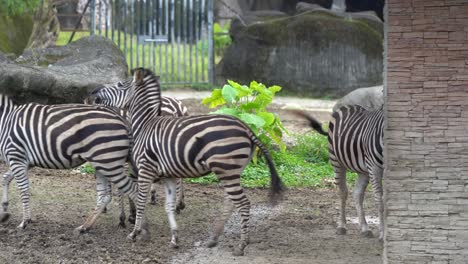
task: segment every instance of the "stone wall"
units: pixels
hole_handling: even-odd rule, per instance
[[[386,201],[386,237],[384,247],[384,263],[467,263],[468,259],[468,0],[387,0],[386,106],[387,128],[385,135],[386,143],[385,197]]]

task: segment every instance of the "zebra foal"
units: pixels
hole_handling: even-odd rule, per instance
[[[249,242],[248,227],[250,212],[250,203],[240,184],[240,176],[246,166],[251,159],[254,148],[258,146],[265,156],[270,169],[271,177],[271,199],[277,199],[282,190],[282,184],[269,153],[265,147],[242,121],[234,117],[222,115],[203,115],[174,118],[160,117],[161,97],[158,77],[148,70],[140,68],[133,70],[134,78],[128,89],[127,96],[116,101],[105,99],[106,88],[94,92],[90,100],[102,104],[118,107],[128,107],[135,144],[134,145],[133,155],[138,171],[138,192],[136,221],[134,229],[129,238],[134,239],[140,232],[149,186],[155,179],[164,178],[166,185],[166,209],[172,233],[171,244],[176,247],[178,242],[177,225],[174,215],[174,178],[199,177],[206,175],[211,172],[215,173],[225,191],[224,208],[221,217],[216,221],[213,232],[207,245],[211,247],[216,245],[219,237],[224,228],[224,224],[233,211],[233,204],[241,215],[241,242],[233,255],[244,255],[244,249]]]
[[[382,197],[383,191],[382,187],[383,171],[383,151],[384,145],[383,141],[384,121],[383,110],[369,111],[362,107],[357,105],[342,107],[332,114],[332,119],[329,124],[328,138],[329,144],[329,158],[335,174],[335,183],[338,187],[340,199],[340,208],[337,231],[337,234],[346,234],[346,215],[345,210],[348,191],[346,180],[346,170],[348,169],[358,174],[358,179],[355,185],[353,193],[360,226],[362,235],[366,237],[373,237],[372,233],[368,227],[363,208],[363,203],[365,191],[370,179],[372,183],[375,204],[378,210],[379,224],[379,239],[383,241],[384,231],[384,219],[383,215],[384,211]],[[301,111],[295,111],[296,114],[307,119],[310,123],[311,127],[322,135],[328,135],[322,129],[321,124],[311,116]]]
[[[103,182],[102,186],[107,186],[109,181],[116,185],[121,192],[135,199],[138,185],[124,173],[124,165],[130,153],[131,140],[128,123],[114,111],[105,107],[74,104],[50,105],[44,105],[33,103],[17,105],[6,95],[0,94],[0,157],[9,167],[3,178],[2,210],[0,212],[0,221],[3,222],[9,219],[8,206],[8,188],[11,181],[15,177],[20,192],[20,196],[23,208],[23,219],[18,228],[24,229],[31,221],[29,183],[27,172],[29,168],[34,166],[52,169],[67,169],[76,167],[87,161],[96,169],[96,177],[98,182]],[[98,188],[98,206],[86,220],[76,231],[83,232],[89,230],[111,199],[109,188]]]

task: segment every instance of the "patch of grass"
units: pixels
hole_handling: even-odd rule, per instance
[[[95,172],[94,166],[93,168],[89,163],[87,163],[83,164],[80,168],[80,172],[82,173],[89,174],[94,174]]]

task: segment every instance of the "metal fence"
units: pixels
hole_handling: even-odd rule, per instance
[[[159,75],[163,84],[178,84],[213,83],[214,75],[213,30],[213,0],[91,0],[90,10],[91,16],[90,26],[91,34],[99,34],[111,39],[117,44],[124,53],[130,68],[141,67],[149,68]]]

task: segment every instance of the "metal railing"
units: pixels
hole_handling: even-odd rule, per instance
[[[213,0],[91,0],[90,6],[91,20],[90,33],[104,36],[113,40],[124,53],[130,68],[141,67],[151,68],[160,77],[163,84],[178,84],[213,83],[214,77],[213,17]]]

